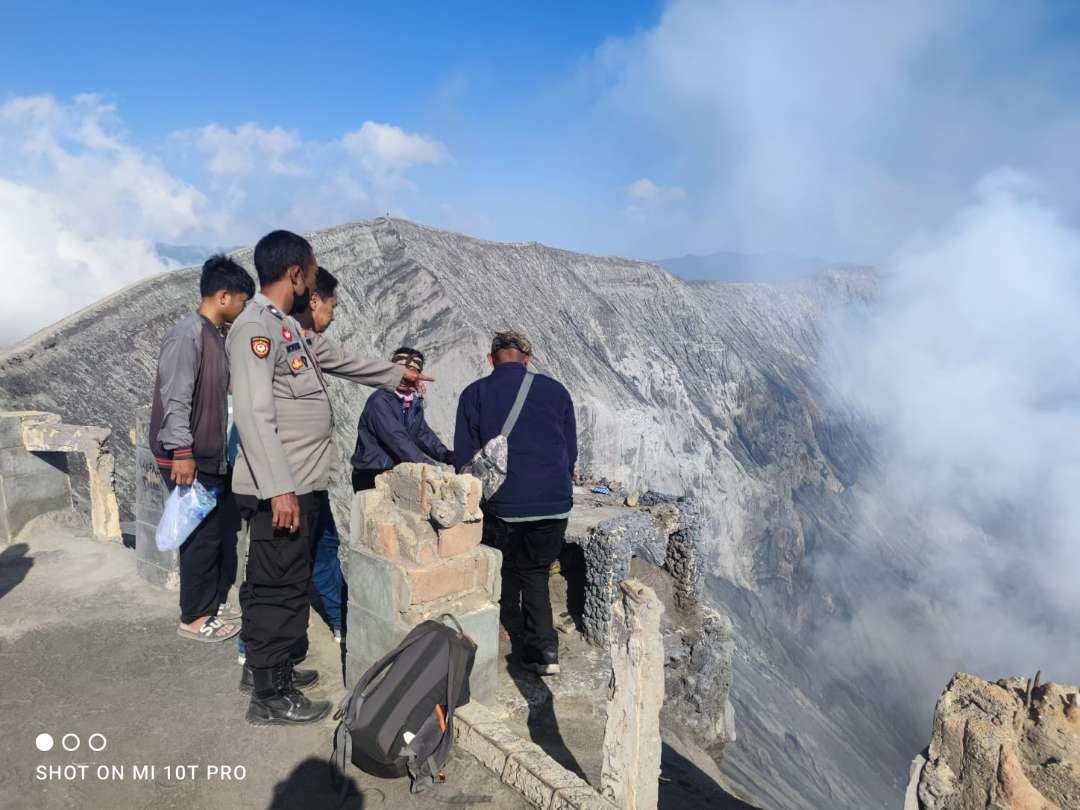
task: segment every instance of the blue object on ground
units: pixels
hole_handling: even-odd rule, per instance
[[[594,486],[591,490],[592,493],[597,494],[606,495],[611,494],[610,488],[605,486]]]

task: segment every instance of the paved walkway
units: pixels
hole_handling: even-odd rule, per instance
[[[7,808],[337,808],[326,764],[334,721],[301,728],[253,728],[243,720],[247,699],[239,693],[235,643],[201,644],[178,638],[176,596],[148,586],[136,576],[133,551],[93,540],[72,530],[43,526],[26,541],[0,549],[0,806]],[[355,788],[346,808],[479,808],[499,810],[522,807],[525,802],[466,754],[454,754],[448,769],[451,782],[419,796],[409,796],[407,780],[381,781],[350,768]],[[322,624],[311,624],[312,651],[306,666],[317,665],[325,681],[313,692],[336,702],[345,692],[339,680],[332,682],[337,647]],[[54,749],[41,753],[34,743],[41,733],[54,737]],[[69,753],[61,749],[65,734],[78,735],[80,749]]]

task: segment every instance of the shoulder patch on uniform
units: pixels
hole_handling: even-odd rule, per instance
[[[258,358],[263,359],[269,355],[271,347],[271,342],[269,338],[261,336],[251,338],[251,347],[252,351]]]
[[[279,319],[283,320],[284,316],[278,308],[272,304],[267,304],[266,309],[272,314]]]

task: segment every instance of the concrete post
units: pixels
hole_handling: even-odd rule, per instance
[[[609,634],[609,645],[612,664],[612,677],[608,703],[601,782],[601,793],[623,810],[653,810],[657,807],[661,757],[660,712],[664,697],[664,652],[660,629],[663,606],[653,590],[635,579],[620,582],[620,596],[612,607]]]

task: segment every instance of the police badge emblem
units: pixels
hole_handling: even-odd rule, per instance
[[[270,352],[271,343],[268,337],[253,337],[251,340],[251,348],[256,357],[260,359],[265,359]]]

